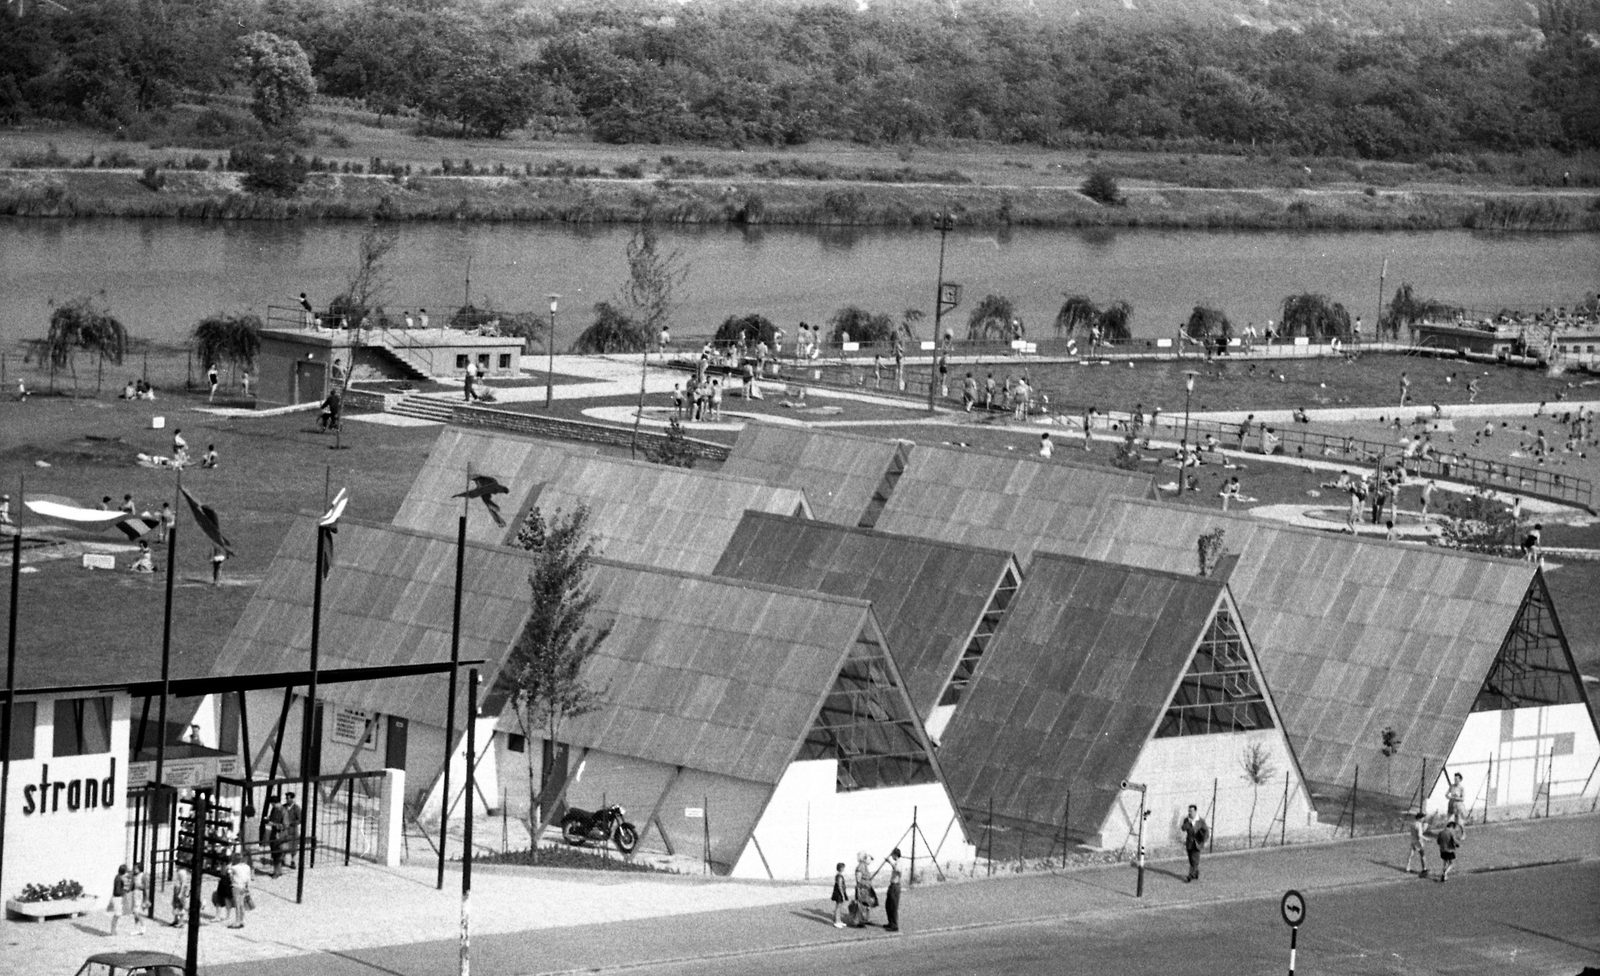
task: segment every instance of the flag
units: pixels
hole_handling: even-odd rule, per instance
[[[493,496],[499,494],[509,494],[509,489],[493,477],[485,475],[472,475],[470,479],[475,487],[451,497],[477,498],[483,501],[490,516],[498,527],[505,527],[506,523]]]
[[[341,488],[333,500],[329,508],[318,521],[318,544],[322,567],[322,575],[325,580],[330,573],[334,560],[334,537],[337,532],[337,523],[348,502],[348,489]]]
[[[229,556],[234,555],[231,544],[221,532],[215,510],[199,502],[187,489],[179,488],[190,509],[192,515],[198,526],[211,542]]]

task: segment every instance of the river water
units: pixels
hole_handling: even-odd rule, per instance
[[[1138,336],[1169,335],[1197,303],[1222,308],[1240,326],[1275,319],[1284,296],[1305,291],[1323,292],[1372,323],[1385,257],[1389,292],[1407,280],[1423,295],[1474,308],[1570,304],[1600,289],[1600,235],[1533,235],[1466,232],[1364,233],[1211,232],[1129,229],[958,231],[948,235],[944,275],[966,289],[952,328],[961,335],[968,311],[988,292],[1011,298],[1031,332],[1045,335],[1065,292],[1081,292],[1100,303],[1129,300]],[[0,349],[45,333],[51,302],[98,294],[136,337],[175,343],[205,315],[291,305],[302,290],[321,305],[344,288],[363,228],[356,223],[11,220],[0,222]],[[662,240],[690,269],[672,325],[679,335],[707,334],[726,316],[758,311],[791,331],[798,321],[821,322],[846,303],[897,316],[908,307],[931,313],[940,246],[936,230],[662,228]],[[429,308],[436,322],[469,294],[475,303],[515,310],[544,310],[550,293],[561,293],[560,342],[587,322],[594,302],[613,297],[625,278],[629,227],[532,224],[418,224],[400,224],[399,245],[387,261],[391,310]]]

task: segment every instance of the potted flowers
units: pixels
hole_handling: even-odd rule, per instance
[[[8,915],[39,921],[49,918],[81,915],[94,909],[97,901],[97,896],[85,893],[81,884],[71,880],[62,880],[52,885],[38,884],[27,884],[18,897],[7,900],[6,909]]]

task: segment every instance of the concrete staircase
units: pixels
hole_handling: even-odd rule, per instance
[[[447,424],[452,420],[454,401],[440,396],[424,394],[413,394],[405,397],[389,407],[389,412],[401,416]]]
[[[387,361],[405,378],[415,381],[425,381],[431,378],[425,367],[425,363],[411,348],[399,347],[380,342],[366,347]]]

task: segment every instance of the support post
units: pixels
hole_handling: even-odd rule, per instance
[[[479,672],[476,667],[469,671],[467,722],[466,732],[468,764],[466,771],[466,786],[461,895],[460,940],[460,976],[470,976],[470,898],[472,874],[474,809],[474,797],[476,790],[476,739],[475,732],[478,708]]]
[[[1280,846],[1286,846],[1286,828],[1289,805],[1290,781],[1290,773],[1286,768],[1285,773],[1285,784],[1283,804],[1283,817],[1280,826]],[[1213,834],[1216,831],[1213,825]]]
[[[441,806],[440,840],[438,854],[436,889],[443,890],[450,801],[450,774],[458,692],[459,644],[467,519],[465,506],[469,499],[463,498],[463,509],[458,521],[451,641],[451,668],[449,675]],[[469,475],[467,488],[471,487]]]
[[[1297,942],[1298,926],[1291,926],[1290,958],[1289,963],[1288,976],[1294,976],[1296,965]]]
[[[353,803],[354,781],[353,777],[346,779],[347,806],[346,813],[346,823],[344,843],[344,866],[348,867],[350,862],[350,854],[352,843],[353,821]]]
[[[1358,797],[1359,793],[1359,776],[1360,768],[1358,763],[1355,767],[1351,804],[1352,815],[1351,834],[1352,839],[1356,836],[1358,807],[1359,803]]]
[[[1145,847],[1143,841],[1143,827],[1145,819],[1145,791],[1141,788],[1139,816],[1137,827],[1137,864],[1136,897],[1142,898],[1144,890],[1145,866]]]
[[[917,847],[918,819],[918,808],[915,804],[913,810],[913,819],[911,833],[911,845],[910,872],[907,887],[913,887],[915,883],[916,871]]]
[[[311,788],[312,756],[320,744],[312,740],[318,731],[316,717],[320,637],[320,622],[325,564],[325,548],[321,534],[329,529],[318,526],[314,567],[312,625],[310,639],[310,652],[308,690],[303,706],[301,762],[300,779],[304,813],[298,832],[296,855],[296,904],[302,904],[306,866],[306,837],[309,829],[314,829],[316,822],[316,798]]]
[[[208,793],[204,790],[196,790],[192,804],[193,821],[189,862],[190,884],[184,976],[198,976],[198,955],[203,867],[205,823],[208,815]]]
[[[161,686],[156,735],[156,762],[155,769],[156,799],[151,801],[148,820],[151,833],[151,854],[158,844],[158,829],[154,803],[159,802],[163,786],[167,731],[167,709],[170,686],[171,641],[174,587],[177,570],[176,562],[178,526],[174,523],[168,532],[164,614],[161,657]],[[145,896],[153,919],[155,899],[155,866],[150,862],[146,876],[148,890]],[[181,493],[181,470],[176,478]]]
[[[5,834],[11,758],[11,732],[15,717],[15,669],[17,642],[17,623],[22,542],[20,523],[13,538],[11,584],[9,606],[5,709],[0,714],[4,721],[0,723],[0,891],[4,891],[3,880],[5,849]]]

